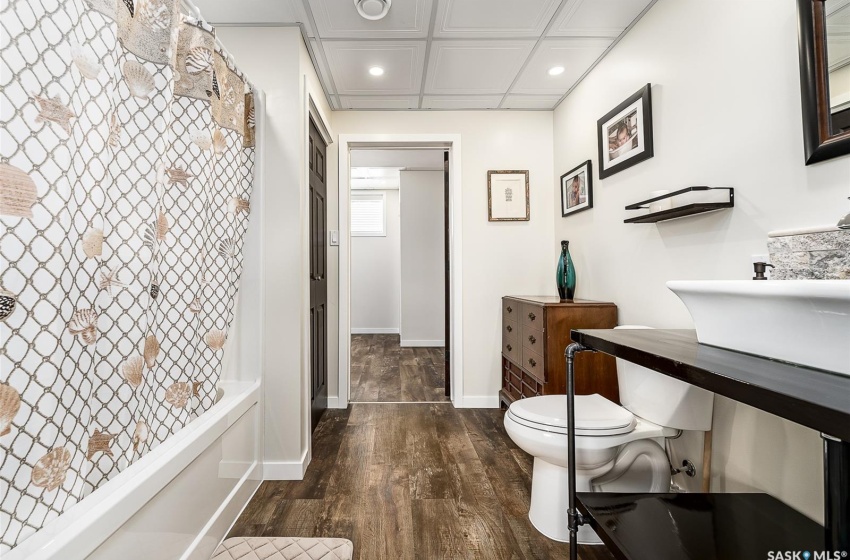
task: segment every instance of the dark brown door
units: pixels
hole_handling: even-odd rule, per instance
[[[309,167],[310,171],[309,186],[310,212],[310,322],[311,344],[311,418],[312,426],[314,430],[327,406],[327,278],[326,182],[326,145],[311,118],[309,138]]]
[[[445,395],[451,397],[451,386],[450,382],[451,376],[450,364],[451,334],[450,326],[451,322],[450,317],[450,253],[449,232],[450,216],[449,169],[449,153],[447,150],[444,154],[444,241],[445,263],[445,372]]]

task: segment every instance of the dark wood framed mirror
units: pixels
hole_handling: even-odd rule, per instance
[[[798,10],[798,31],[805,157],[807,165],[844,155],[850,154],[850,0],[797,0]]]

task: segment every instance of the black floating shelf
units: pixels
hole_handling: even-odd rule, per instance
[[[624,223],[654,223],[717,210],[734,207],[734,188],[729,187],[692,186],[626,206],[626,210],[648,209],[650,203],[655,202],[690,192],[716,190],[728,190],[728,202],[714,202],[694,203],[650,213],[624,220]]]

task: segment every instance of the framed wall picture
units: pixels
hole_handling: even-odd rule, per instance
[[[598,120],[598,142],[599,170],[600,180],[653,157],[653,139],[651,105],[651,84],[647,84],[643,88]]]
[[[529,189],[529,170],[502,170],[498,171],[490,170],[488,174],[488,221],[530,221]]]
[[[588,160],[573,169],[562,175],[560,179],[562,216],[564,217],[578,212],[592,208],[593,204],[592,189],[592,160]]]

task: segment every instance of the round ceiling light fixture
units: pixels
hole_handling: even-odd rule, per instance
[[[358,13],[365,19],[374,21],[384,18],[387,14],[390,8],[392,0],[353,0]]]
[[[384,69],[378,66],[374,66],[369,68],[369,74],[373,76],[382,76],[384,73]]]
[[[551,76],[556,76],[562,74],[565,70],[566,69],[562,66],[556,66],[549,69],[548,74]]]

